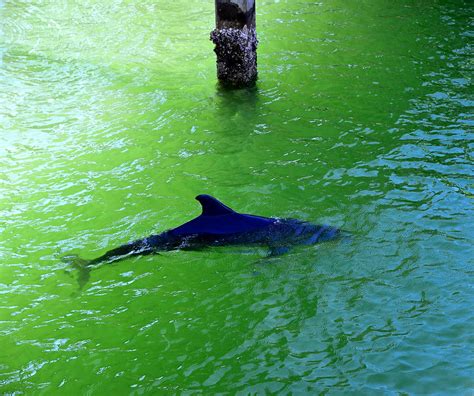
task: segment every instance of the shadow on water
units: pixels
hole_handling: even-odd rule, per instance
[[[237,89],[228,87],[219,83],[216,84],[215,103],[215,107],[217,118],[221,120],[225,125],[230,121],[239,129],[245,125],[245,130],[252,131],[257,123],[257,118],[261,115],[257,113],[261,100],[260,100],[258,84],[251,87]],[[245,120],[245,123],[240,123]]]

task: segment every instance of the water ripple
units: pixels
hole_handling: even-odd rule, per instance
[[[231,91],[215,86],[215,61],[208,35],[213,25],[213,5],[206,2],[96,2],[0,2],[0,275],[0,389],[10,392],[106,393],[112,390],[131,393],[260,393],[431,393],[462,394],[472,387],[471,333],[473,232],[472,225],[472,127],[470,6],[464,1],[440,5],[319,2],[269,2],[258,6],[260,80],[254,89]],[[91,271],[91,280],[82,292],[60,256],[72,253],[90,259],[117,245],[172,227],[200,213],[193,196],[202,192],[213,193],[240,211],[271,216],[293,217],[340,226],[352,234],[348,241],[294,249],[289,255],[264,259],[267,250],[249,247],[193,252],[180,251],[130,259]]]

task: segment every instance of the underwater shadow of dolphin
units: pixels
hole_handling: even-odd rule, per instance
[[[67,256],[62,259],[79,270],[78,280],[80,289],[88,282],[90,270],[96,265],[107,262],[112,262],[136,255],[144,255],[156,253],[161,251],[182,250],[198,250],[207,247],[238,245],[253,245],[268,246],[271,256],[280,255],[288,252],[293,245],[310,245],[339,238],[343,234],[340,229],[326,225],[318,225],[295,219],[270,218],[259,216],[239,213],[226,206],[215,198],[209,195],[202,194],[196,197],[202,207],[202,213],[198,217],[175,228],[128,243],[111,250],[99,257],[91,260],[85,260],[75,256]]]

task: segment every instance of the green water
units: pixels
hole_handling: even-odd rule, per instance
[[[97,1],[0,1],[0,394],[267,394],[428,394],[469,395],[474,391],[474,325],[472,279],[474,262],[472,68],[473,10],[471,1],[295,0],[258,1],[259,79],[256,89],[229,92],[218,87],[215,76],[215,59],[208,36],[214,24],[214,2],[193,0]],[[127,241],[176,226],[200,213],[199,204],[192,198],[199,193],[210,193],[239,211],[267,216],[291,217],[339,226],[352,232],[351,241],[296,248],[290,254],[265,259],[266,250],[248,247],[191,252],[180,251],[130,259],[94,270],[89,283],[81,294],[60,257],[69,253],[91,258]]]

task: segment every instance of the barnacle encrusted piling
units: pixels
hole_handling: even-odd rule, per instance
[[[241,29],[231,28],[216,29],[211,32],[210,38],[215,45],[214,51],[217,56],[217,74],[218,78],[224,85],[228,85],[234,87],[243,87],[253,85],[257,79],[257,48],[258,42],[255,29],[245,26]]]

